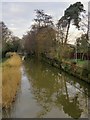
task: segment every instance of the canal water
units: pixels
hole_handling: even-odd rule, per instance
[[[15,102],[13,103],[11,108],[8,110],[3,110],[3,118],[87,118],[88,116],[88,109],[89,89],[89,85],[86,83],[61,71],[58,69],[53,67],[46,63],[31,59],[29,59],[25,61],[21,69],[22,75],[21,84],[17,94]]]

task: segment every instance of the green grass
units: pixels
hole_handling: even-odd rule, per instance
[[[76,62],[78,66],[82,67],[83,66],[88,64],[88,60],[84,60],[76,59],[78,60],[74,59],[69,59],[66,61],[72,62]]]

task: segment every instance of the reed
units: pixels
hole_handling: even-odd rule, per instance
[[[2,66],[1,68],[2,64],[1,62],[0,65],[0,108],[2,104]]]
[[[21,78],[21,73],[20,69],[21,65],[21,58],[15,53],[13,53],[13,55],[5,61],[2,65],[2,106],[3,108],[7,108],[10,107],[10,106],[15,99],[16,94]]]

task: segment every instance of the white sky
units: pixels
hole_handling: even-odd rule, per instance
[[[69,8],[69,5],[74,3],[75,2],[72,0],[68,0],[68,3],[67,0],[49,0],[49,3],[48,0],[39,0],[39,3],[38,0],[3,0],[2,5],[0,4],[0,19],[2,19],[10,30],[12,31],[14,35],[16,35],[21,38],[26,32],[30,27],[32,23],[34,18],[35,18],[35,14],[34,10],[37,9],[43,9],[47,14],[51,14],[53,18],[53,21],[56,23],[58,19],[62,16],[63,16],[64,11],[68,6]],[[72,34],[69,36],[74,36],[69,40],[73,43],[74,42],[73,37],[74,39],[76,35],[77,37],[77,32],[79,36],[80,33],[73,27],[71,27],[70,33]],[[88,10],[88,0],[80,0],[84,5],[85,10]],[[2,8],[1,10],[1,6]],[[76,2],[77,0],[75,1]]]

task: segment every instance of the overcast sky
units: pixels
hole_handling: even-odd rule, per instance
[[[72,3],[73,5],[74,1],[72,0],[68,0],[68,2],[66,2],[67,0],[62,1],[58,0],[45,0],[44,2],[40,2],[40,0],[39,1],[39,2],[34,1],[36,0],[3,0],[2,5],[2,6],[0,4],[0,8],[2,7],[2,10],[0,14],[2,13],[2,19],[10,30],[12,31],[14,35],[16,35],[20,37],[23,37],[21,36],[27,32],[30,27],[32,23],[34,18],[35,18],[35,11],[33,10],[38,9],[43,9],[47,14],[51,14],[53,18],[53,21],[56,23],[58,19],[62,16],[63,16],[64,12],[64,10]],[[81,0],[81,1],[84,5],[85,9],[88,9],[88,1],[86,0]],[[1,20],[1,15],[0,18]],[[76,31],[71,31],[74,32]],[[50,2],[47,2],[48,1]]]

